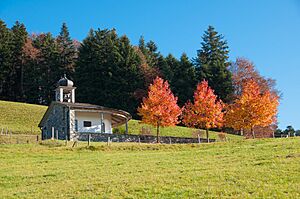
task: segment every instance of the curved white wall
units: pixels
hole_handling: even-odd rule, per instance
[[[84,132],[101,133],[101,123],[100,125],[101,117],[101,113],[93,112],[87,112],[79,111],[75,111],[75,118],[78,122],[78,132]],[[103,113],[103,121],[105,125],[105,133],[112,133],[111,120],[111,115],[106,113]],[[84,127],[83,124],[84,121],[91,121],[92,125],[91,127]]]

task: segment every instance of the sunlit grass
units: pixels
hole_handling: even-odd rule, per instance
[[[286,139],[248,140],[222,143],[177,145],[123,143],[94,143],[88,148],[86,142],[82,142],[73,149],[70,142],[66,147],[64,142],[48,141],[42,144],[0,145],[0,192],[1,198],[102,198],[218,198],[222,197],[233,198],[300,198],[300,169],[299,165],[300,159],[300,139],[296,138]]]
[[[0,134],[2,130],[6,133],[6,129],[8,129],[8,131],[12,131],[13,133],[34,134],[38,134],[40,133],[40,129],[38,127],[38,123],[39,123],[47,108],[46,106],[36,105],[23,103],[3,101],[0,100]]]

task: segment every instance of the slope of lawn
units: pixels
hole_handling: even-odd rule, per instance
[[[196,135],[199,130],[192,128],[178,126],[174,127],[168,127],[160,128],[160,135],[163,136],[170,136],[187,137],[191,137],[196,136]],[[156,128],[153,126],[145,124],[142,124],[141,121],[137,120],[130,120],[128,124],[128,126],[130,134],[140,134],[143,127],[151,132],[152,135],[156,135]],[[236,140],[243,139],[243,137],[237,135],[227,134],[227,138],[230,140]],[[218,137],[218,133],[213,131],[209,131],[209,137],[215,139],[219,138]],[[120,133],[121,132],[125,132],[125,125],[118,127]],[[201,137],[205,138],[206,137],[205,130],[200,130],[201,134],[200,132]]]
[[[60,142],[56,146],[49,141],[43,144],[0,145],[0,192],[1,198],[128,198],[300,198],[300,138],[282,138],[281,139],[247,140],[221,143],[177,145],[117,143],[112,143],[108,146],[104,143],[92,143],[92,147],[86,148],[86,143],[80,143],[76,148],[71,148],[71,143],[67,146],[59,146]]]
[[[22,103],[15,102],[1,101],[0,99],[0,133],[3,127],[4,128],[6,132],[6,128],[7,128],[15,133],[22,133],[29,134],[33,133],[35,134],[40,133],[40,129],[38,127],[38,123],[39,123],[47,108],[46,106],[37,105]]]
[[[0,131],[7,128],[15,133],[34,134],[40,134],[39,128],[37,127],[47,108],[47,106],[35,105],[23,103],[3,101],[0,101]],[[170,136],[191,137],[196,130],[196,129],[189,128],[177,126],[175,127],[167,127],[161,129],[161,136]],[[142,124],[137,120],[130,120],[128,125],[130,134],[140,134],[142,127],[145,127],[150,130],[153,135],[156,133],[155,128],[149,125]],[[232,140],[237,139],[241,139],[241,136],[231,135],[229,134],[227,137]],[[217,138],[217,133],[210,131],[210,138]],[[125,125],[118,127],[120,133],[125,132]],[[201,136],[205,137],[204,130]]]

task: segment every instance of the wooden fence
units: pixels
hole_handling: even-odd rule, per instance
[[[11,132],[7,133],[0,134],[0,144],[19,144],[34,143],[38,143],[40,140],[40,135],[36,135],[20,134],[14,134],[14,133],[10,131]]]

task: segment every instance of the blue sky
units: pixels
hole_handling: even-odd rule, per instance
[[[121,1],[88,1],[68,0],[64,1],[58,0],[46,1],[30,0],[0,0],[0,18],[11,27],[16,20],[23,22],[30,33],[50,32],[57,35],[63,22],[67,23],[72,37],[81,41],[87,34],[90,28],[116,28],[120,35],[126,34],[133,44],[137,44],[140,35],[144,36],[146,40],[154,40],[164,55],[171,53],[178,58],[184,51],[191,58],[196,55],[196,50],[200,48],[201,36],[208,25],[213,25],[217,31],[224,35],[230,48],[230,60],[234,61],[236,57],[244,57],[253,61],[262,75],[277,79],[278,89],[282,91],[283,95],[279,109],[279,127],[284,128],[290,124],[300,130],[300,86],[299,82],[300,70],[300,0],[218,0],[203,1],[197,0],[193,1],[189,0],[157,0],[141,1],[135,0]]]

